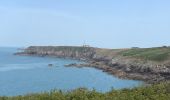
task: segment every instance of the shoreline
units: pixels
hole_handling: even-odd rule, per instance
[[[64,65],[65,67],[69,67],[84,68],[82,67],[94,68],[98,70],[102,70],[103,72],[113,76],[116,77],[123,79],[134,80],[136,80],[144,82],[146,84],[151,84],[156,83],[158,82],[153,82],[153,80],[151,80],[151,77],[155,77],[157,76],[152,76],[152,74],[149,78],[148,75],[143,75],[136,73],[126,73],[126,72],[116,68],[112,67],[109,66],[100,62],[97,62],[89,59],[87,60],[88,59],[83,59],[83,60],[78,58],[78,59],[77,58],[65,57],[61,57],[45,55],[39,55],[33,54],[35,55],[29,54],[16,54],[14,55],[25,56],[40,57],[51,57],[65,59],[79,60],[79,61],[86,62],[84,63],[79,63],[81,64],[74,63],[74,66],[73,63],[67,64],[69,65]]]
[[[91,68],[95,68],[95,69],[103,71],[103,72],[113,76],[116,77],[123,79],[134,80],[136,80],[144,82],[145,84],[149,84],[158,83],[153,80],[151,80],[158,76],[154,75],[156,76],[152,75],[148,75],[150,74],[144,75],[143,73],[143,75],[136,72],[137,73],[128,73],[120,69],[110,67],[110,66],[103,64],[99,62],[89,61],[84,61],[87,63],[83,64],[85,63],[76,64],[78,63],[72,63],[64,66],[67,67],[68,67],[85,68],[83,67]],[[71,59],[70,57],[69,59]],[[78,60],[77,58],[76,60]]]
[[[107,73],[123,79],[127,79],[138,80],[143,81],[148,84],[152,84],[157,83],[168,80],[170,79],[169,75],[170,71],[167,67],[164,67],[164,65],[160,65],[160,67],[158,67],[151,61],[143,61],[139,59],[134,59],[117,56],[117,51],[112,51],[109,49],[104,49],[89,47],[78,47],[70,46],[72,47],[64,46],[56,46],[58,47],[50,46],[32,46],[27,48],[22,52],[15,53],[17,54],[15,55],[33,56],[37,56],[44,57],[48,56],[48,57],[67,58],[71,59],[80,60],[86,62],[85,64],[74,64],[74,66],[66,66],[69,67],[79,67],[77,68],[86,67],[90,67],[95,68]],[[103,51],[106,52],[111,51],[112,55],[113,53],[115,55],[110,56],[110,54],[101,55]]]

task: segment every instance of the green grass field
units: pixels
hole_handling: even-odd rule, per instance
[[[169,60],[170,56],[170,47],[159,47],[155,48],[143,48],[131,49],[123,51],[120,53],[124,56],[133,57],[142,59],[146,60],[157,61],[162,61]]]

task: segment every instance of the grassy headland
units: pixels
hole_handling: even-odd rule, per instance
[[[85,60],[90,64],[86,66],[93,67],[103,70],[103,71],[117,76],[123,78],[135,79],[142,80],[149,83],[155,83],[167,80],[170,80],[170,47],[165,47],[143,48],[120,49],[107,49],[90,47],[76,46],[31,46],[27,48],[22,52],[16,54],[23,55],[44,56],[53,56],[67,58],[71,58]]]

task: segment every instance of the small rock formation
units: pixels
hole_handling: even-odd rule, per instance
[[[76,66],[78,64],[74,63],[69,64],[63,65],[66,67]]]
[[[90,65],[88,64],[83,64],[71,63],[72,64],[63,65],[66,67],[75,67],[79,68],[86,67],[90,67]]]
[[[48,64],[49,67],[52,67],[54,65],[52,64]]]

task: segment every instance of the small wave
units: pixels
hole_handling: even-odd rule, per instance
[[[9,64],[5,65],[0,65],[0,71],[3,72],[1,71],[6,71],[19,70],[25,70],[39,68],[43,68],[44,65],[40,64],[42,65],[36,64]]]
[[[0,67],[0,71],[5,71],[18,70],[24,70],[29,69],[31,68],[25,67]]]

